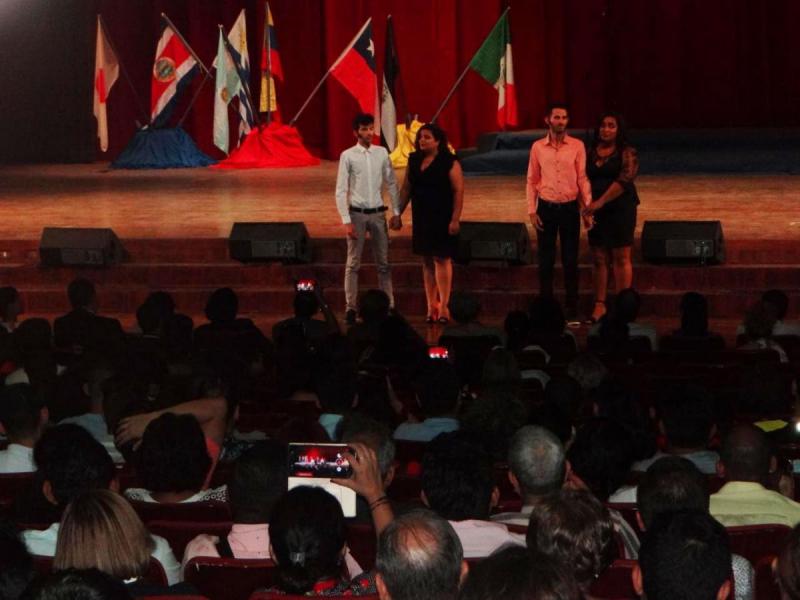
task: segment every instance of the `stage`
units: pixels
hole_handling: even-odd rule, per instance
[[[333,306],[341,310],[344,243],[334,198],[337,163],[324,161],[320,166],[299,169],[230,171],[205,168],[161,171],[115,171],[102,164],[0,166],[0,194],[5,216],[0,222],[0,284],[17,286],[23,293],[30,314],[53,315],[67,309],[64,288],[76,269],[40,269],[36,250],[42,227],[112,227],[131,256],[126,264],[106,270],[81,270],[98,283],[105,312],[131,316],[139,301],[152,289],[167,289],[174,294],[181,309],[200,319],[207,291],[228,284],[241,293],[242,310],[266,324],[286,315],[290,309],[292,278],[308,274],[325,283]],[[694,288],[708,294],[713,315],[726,330],[739,319],[745,307],[769,286],[786,289],[792,298],[791,312],[796,315],[800,306],[800,178],[785,175],[670,175],[640,177],[637,181],[641,199],[636,238],[645,220],[721,220],[728,248],[728,263],[715,267],[666,267],[640,264],[637,245],[634,285],[643,293],[645,315],[671,325],[680,294]],[[226,239],[235,221],[304,221],[315,244],[315,260],[310,266],[240,265],[227,258]],[[455,289],[466,288],[480,294],[488,321],[496,321],[512,308],[521,307],[535,290],[535,267],[500,267],[472,266],[456,268]],[[527,221],[524,177],[487,176],[466,178],[463,221]],[[391,254],[399,308],[416,319],[425,309],[417,258],[410,254],[410,210],[402,231],[393,233]],[[591,300],[589,255],[584,240],[581,263],[581,301],[587,308]],[[367,263],[361,289],[375,283],[374,269]],[[365,262],[370,263],[370,250],[365,251]]]

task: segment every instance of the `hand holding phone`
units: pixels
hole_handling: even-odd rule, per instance
[[[349,488],[363,497],[366,501],[371,503],[385,495],[380,469],[375,451],[362,443],[350,443],[350,448],[344,454],[350,465],[352,470],[350,478],[335,478],[330,481],[334,483]]]
[[[318,478],[329,479],[334,477],[341,478],[350,478],[354,472],[349,458],[352,454],[352,450],[347,445],[339,444],[316,444],[290,443],[289,448],[289,477],[308,478]]]

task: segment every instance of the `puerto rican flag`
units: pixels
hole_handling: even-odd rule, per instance
[[[168,120],[182,91],[198,71],[198,65],[193,53],[183,41],[181,37],[162,16],[162,33],[157,46],[151,81],[151,127],[159,127],[164,125]]]
[[[375,61],[375,48],[372,37],[371,19],[368,19],[350,44],[342,53],[331,68],[331,74],[357,101],[362,112],[371,113],[376,117],[376,135],[379,135],[379,128],[380,124],[378,104],[377,79]]]

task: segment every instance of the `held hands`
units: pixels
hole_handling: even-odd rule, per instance
[[[529,215],[531,223],[537,231],[543,231],[543,224],[541,218],[537,213],[534,213]]]
[[[402,220],[400,215],[395,215],[390,218],[389,225],[389,229],[397,231],[402,228]]]
[[[595,224],[595,222],[593,216],[584,214],[582,217],[584,227],[587,231],[591,229],[592,229]]]
[[[351,489],[361,496],[368,502],[372,502],[384,495],[383,484],[376,454],[373,449],[361,443],[352,443],[348,444],[356,453],[345,452],[344,455],[352,466],[353,473],[351,478],[337,478],[330,480],[334,483]]]
[[[448,233],[451,235],[456,235],[459,233],[460,229],[460,225],[459,221],[455,220],[453,220],[449,223],[448,228]]]
[[[344,225],[347,239],[348,238],[355,239],[357,239],[357,237],[353,223],[352,222]]]
[[[594,202],[582,210],[582,215],[585,217],[592,216],[605,205],[605,201],[601,200]]]

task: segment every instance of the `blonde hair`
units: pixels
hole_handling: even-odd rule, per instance
[[[73,568],[80,569],[95,568],[119,579],[128,579],[141,576],[147,571],[154,542],[142,522],[129,503],[121,496],[108,490],[92,490],[77,497],[70,503],[64,512],[59,530],[53,566],[54,570]]]

